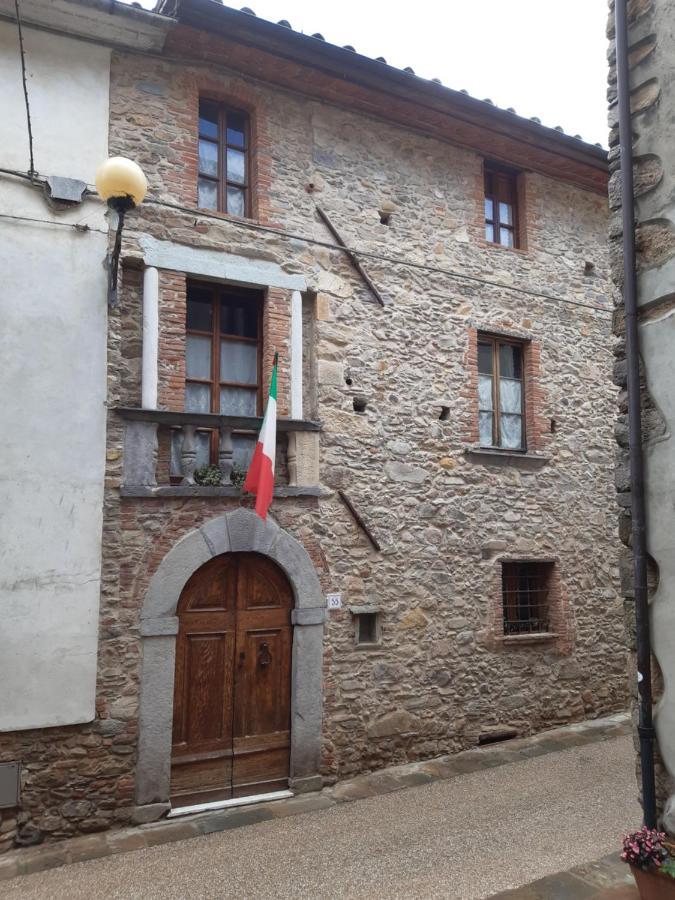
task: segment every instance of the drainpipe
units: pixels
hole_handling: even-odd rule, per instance
[[[632,130],[630,99],[628,44],[627,0],[615,0],[616,56],[620,144],[621,194],[622,206],[624,285],[623,293],[625,317],[630,467],[632,543],[635,605],[639,711],[638,729],[640,756],[644,823],[650,828],[656,827],[655,776],[654,769],[654,732],[652,714],[651,652],[647,579],[646,523],[641,418],[639,336],[638,326],[635,248]]]

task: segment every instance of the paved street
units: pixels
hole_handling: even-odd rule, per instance
[[[632,738],[623,736],[445,780],[304,814],[26,876],[1,885],[6,900],[122,898],[275,898],[480,898],[601,857],[618,849],[621,833],[639,823]]]

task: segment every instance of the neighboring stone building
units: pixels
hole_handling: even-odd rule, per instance
[[[614,518],[609,269],[606,249],[607,167],[603,149],[343,48],[205,0],[160,3],[159,11],[177,17],[160,54],[114,50],[111,69],[110,152],[135,159],[149,176],[149,199],[126,220],[119,305],[109,312],[107,461],[96,720],[86,725],[1,736],[2,758],[22,762],[22,817],[51,838],[159,817],[170,808],[286,789],[309,790],[360,771],[428,757],[621,709],[625,703],[625,659]],[[267,525],[257,518],[238,487],[262,413],[274,351],[280,352],[278,486]],[[193,484],[194,477],[213,481],[219,465],[227,484]]]
[[[675,557],[675,451],[671,437],[675,421],[673,367],[675,344],[675,321],[673,317],[673,299],[675,295],[675,137],[673,65],[675,54],[675,2],[671,0],[634,0],[628,4],[631,107],[633,126],[634,180],[640,353],[644,369],[643,410],[647,527],[647,548],[651,558],[650,591],[655,678],[657,749],[657,807],[669,832],[675,834],[675,700],[672,696],[675,660],[675,631],[672,562]],[[616,431],[618,445],[617,486],[620,508],[620,536],[629,549],[631,541],[631,503],[628,458],[625,343],[622,299],[623,275],[620,170],[614,20],[612,10],[609,27],[610,47],[610,203],[611,208],[610,241],[611,272],[615,285],[616,383],[621,389]],[[626,548],[623,558],[623,591],[626,598],[628,634],[635,635],[631,554]],[[633,662],[631,684],[638,683]]]

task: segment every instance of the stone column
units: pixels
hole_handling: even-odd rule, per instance
[[[158,270],[153,267],[145,267],[143,281],[142,322],[142,399],[141,404],[144,409],[156,409],[158,393],[158,344],[159,316],[159,283]]]
[[[291,399],[290,410],[291,418],[298,419],[303,419],[303,345],[302,296],[300,291],[293,291],[291,295],[291,366],[290,375]]]

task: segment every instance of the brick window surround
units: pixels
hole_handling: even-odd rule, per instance
[[[486,240],[485,200],[486,196],[486,169],[490,169],[491,163],[477,156],[473,183],[474,207],[475,213],[470,224],[470,232],[473,241],[480,246],[502,252],[529,255],[536,247],[536,240],[539,223],[536,219],[536,196],[533,196],[533,187],[530,173],[522,171],[514,172],[515,184],[515,206],[517,210],[517,217],[514,246],[506,247],[497,242]]]
[[[541,646],[548,649],[553,645],[557,653],[568,654],[573,651],[575,634],[574,615],[567,595],[561,583],[560,563],[557,556],[524,555],[501,556],[491,562],[487,584],[488,594],[487,627],[485,634],[487,648],[498,651]],[[533,564],[546,571],[546,608],[547,630],[528,633],[505,633],[504,573],[517,564]]]
[[[515,453],[543,451],[550,436],[550,421],[542,414],[545,397],[541,374],[541,342],[519,332],[486,325],[480,328],[473,327],[467,328],[467,345],[464,361],[464,365],[467,376],[464,388],[461,393],[463,404],[462,421],[464,442],[471,447],[479,447],[478,344],[479,336],[484,335],[495,339],[504,338],[521,341],[523,350],[524,416],[524,446],[522,450],[506,451],[495,451]]]

